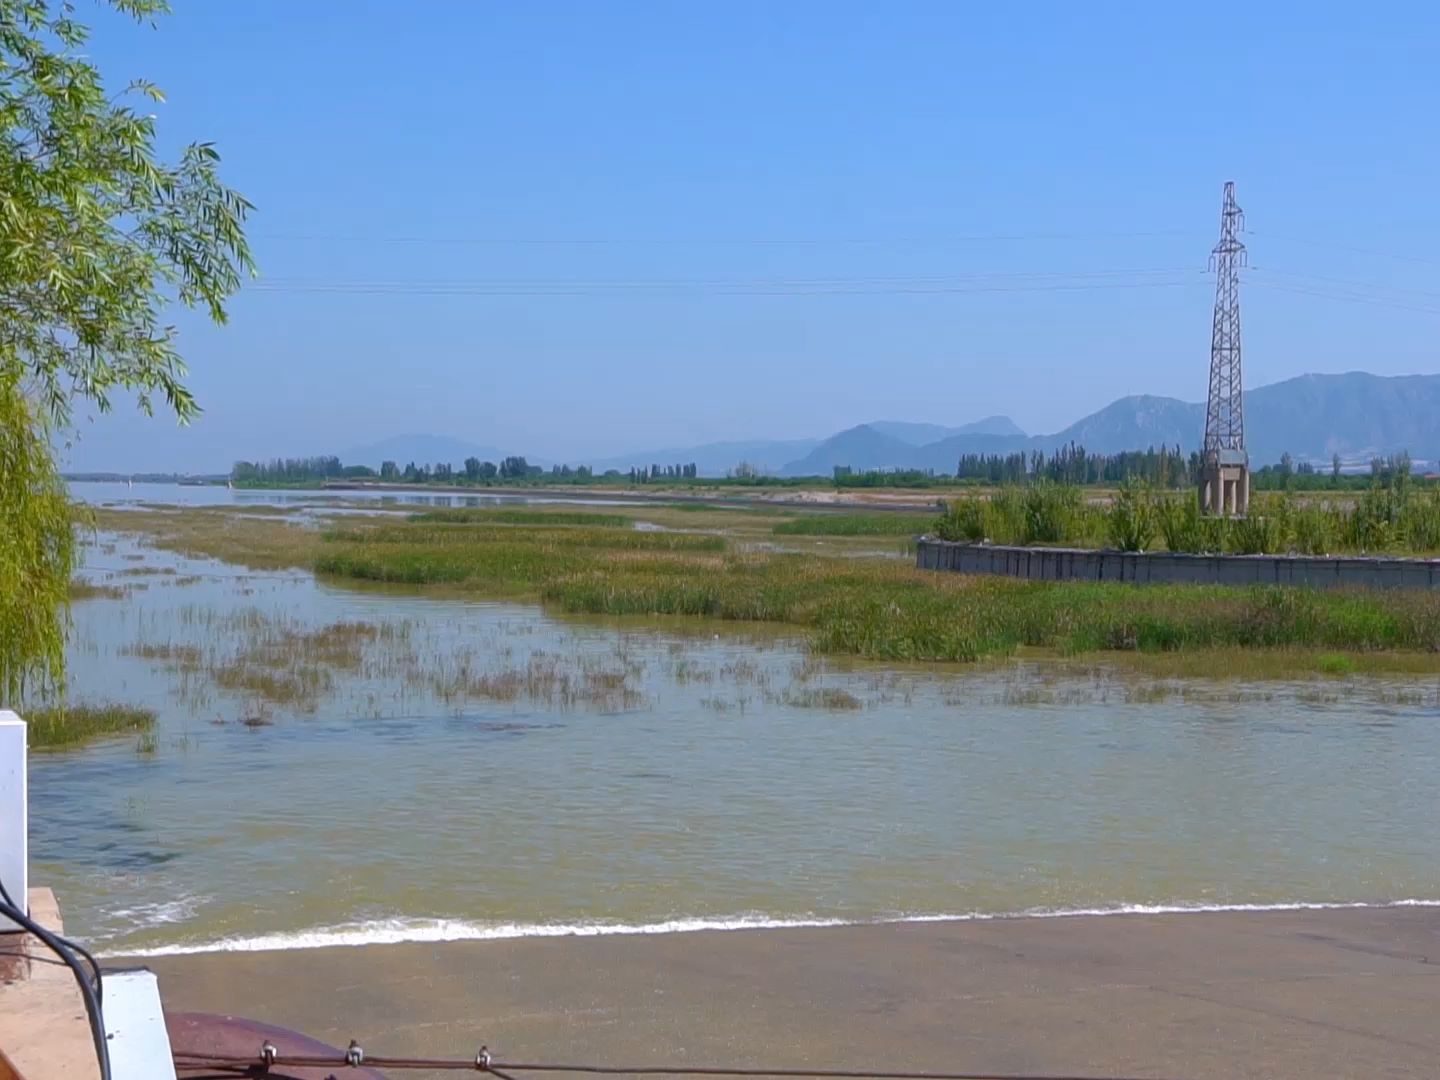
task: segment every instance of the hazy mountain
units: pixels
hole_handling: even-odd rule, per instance
[[[1336,375],[1305,375],[1245,392],[1246,439],[1253,464],[1275,463],[1286,452],[1298,459],[1326,463],[1334,452],[1351,461],[1405,450],[1421,461],[1440,458],[1440,375],[1381,377],[1359,372]],[[784,466],[783,475],[829,474],[837,464],[860,469],[907,467],[953,472],[961,454],[1042,450],[1048,452],[1072,442],[1094,451],[1110,452],[1178,444],[1186,451],[1198,449],[1203,441],[1205,405],[1149,395],[1123,397],[1056,433],[1036,436],[972,433],[954,434],[916,447],[870,425],[845,431],[825,441],[811,453]]]
[[[878,469],[908,467],[920,449],[896,437],[882,433],[871,425],[862,424],[839,433],[823,441],[805,456],[786,465],[781,474],[791,476],[830,475],[835,467],[848,465],[857,469]]]
[[[1151,446],[1180,444],[1187,451],[1198,447],[1203,438],[1205,407],[1201,404],[1190,404],[1171,398],[1146,395],[1135,395],[1122,398],[1051,436],[1043,437],[1048,447],[1056,447],[1072,443],[1101,452],[1141,449]]]
[[[918,447],[930,444],[958,435],[977,434],[1011,436],[1024,436],[1025,432],[1006,416],[991,416],[975,422],[954,427],[947,427],[939,424],[896,421],[875,421],[864,425],[878,432]]]
[[[344,464],[366,465],[378,469],[384,460],[395,461],[402,469],[409,461],[420,465],[449,464],[459,469],[466,458],[473,456],[483,461],[498,463],[508,454],[524,451],[503,451],[491,446],[479,445],[451,437],[421,434],[406,434],[392,437],[341,452],[338,456]]]
[[[702,476],[721,476],[742,462],[754,465],[763,473],[776,473],[787,462],[810,451],[821,440],[808,439],[723,441],[688,447],[645,450],[613,457],[575,462],[590,465],[597,473],[614,468],[626,473],[631,467],[647,467],[653,464],[665,465],[694,463]]]
[[[1337,375],[1304,375],[1247,392],[1244,400],[1247,440],[1252,458],[1263,463],[1277,461],[1282,453],[1324,462],[1337,452],[1343,459],[1358,460],[1405,450],[1414,458],[1433,461],[1440,457],[1440,375],[1378,377],[1361,371]]]

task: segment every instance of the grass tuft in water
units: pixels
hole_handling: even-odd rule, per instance
[[[156,713],[149,709],[113,704],[59,706],[25,711],[23,718],[27,723],[27,737],[30,748],[43,750],[73,748],[107,736],[149,732],[156,720]]]
[[[95,583],[82,580],[71,580],[69,587],[69,598],[72,602],[93,599],[123,599],[129,592],[128,588],[112,585]]]

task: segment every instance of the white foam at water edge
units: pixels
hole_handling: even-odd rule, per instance
[[[783,918],[748,915],[729,917],[679,919],[645,924],[607,923],[490,923],[451,919],[396,918],[205,942],[172,944],[134,950],[111,950],[103,956],[151,957],[228,952],[279,951],[343,946],[512,939],[535,937],[587,937],[625,935],[652,935],[712,931],[792,929],[925,923],[991,921],[1026,918],[1062,918],[1133,915],[1306,911],[1401,908],[1440,908],[1440,899],[1406,899],[1387,902],[1314,902],[1170,905],[1133,904],[1091,909],[1036,909],[1004,913],[918,914],[877,919]]]

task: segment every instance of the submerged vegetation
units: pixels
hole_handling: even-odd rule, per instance
[[[81,601],[91,599],[120,599],[128,595],[128,587],[118,586],[75,579],[71,579],[68,590],[68,595],[71,602]]]
[[[102,737],[147,732],[154,726],[156,715],[153,710],[113,704],[98,705],[75,705],[26,710],[28,743],[32,749],[56,749],[81,745]]]

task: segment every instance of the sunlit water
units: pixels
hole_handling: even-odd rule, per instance
[[[1434,789],[1440,750],[1434,685],[1369,682],[1208,687],[1162,700],[1134,680],[1050,679],[1043,670],[889,669],[818,661],[793,636],[740,635],[700,622],[575,621],[527,605],[480,603],[331,587],[300,573],[260,573],[144,549],[132,538],[103,535],[86,553],[89,580],[140,587],[122,599],[86,599],[73,607],[72,698],[149,705],[161,714],[154,741],[124,736],[74,752],[34,754],[31,777],[34,878],[57,888],[70,930],[110,953],[608,930],[1175,906],[1440,901],[1440,849]],[[277,705],[216,675],[256,634],[316,630],[339,622],[369,624],[358,662],[316,663],[324,683],[305,700]],[[444,690],[461,668],[501,680],[540,670],[568,679],[569,696],[547,683],[502,700]],[[208,657],[200,666],[132,654],[140,647],[189,647]]]

